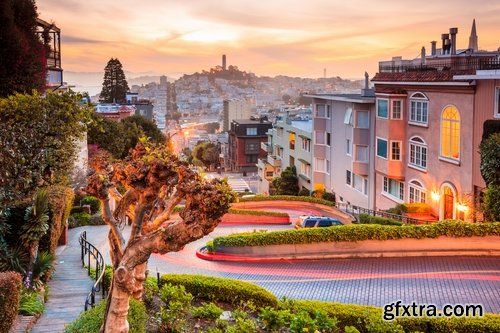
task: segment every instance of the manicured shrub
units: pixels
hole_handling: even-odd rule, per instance
[[[181,275],[168,274],[164,275],[160,278],[160,286],[169,283],[173,285],[183,285],[187,292],[191,293],[197,299],[216,302],[219,301],[237,305],[243,302],[252,301],[254,305],[258,307],[273,306],[277,306],[277,298],[271,293],[263,288],[253,284],[237,280],[196,275],[179,274]]]
[[[450,220],[437,223],[426,225],[405,225],[399,228],[392,226],[369,224],[336,226],[331,228],[308,228],[270,232],[261,232],[243,233],[235,234],[223,237],[218,237],[213,240],[213,244],[216,250],[223,246],[227,247],[250,246],[259,246],[289,244],[307,244],[323,242],[339,242],[343,241],[352,242],[367,240],[386,240],[412,238],[412,239],[435,238],[442,236],[457,237],[488,236],[496,236],[500,235],[500,222],[477,224],[473,224]]]
[[[336,201],[335,193],[325,192],[324,192],[321,197],[322,199],[335,203]]]
[[[314,197],[299,196],[283,195],[275,195],[271,196],[255,195],[257,196],[246,198],[239,198],[238,202],[242,202],[265,201],[274,201],[278,200],[291,201],[298,201],[314,203],[322,204],[328,206],[334,206],[334,203],[326,200]]]
[[[18,313],[22,283],[22,278],[20,274],[13,272],[4,272],[0,274],[0,332],[8,332],[12,325]]]
[[[219,307],[215,304],[211,302],[207,303],[195,308],[193,308],[192,313],[193,317],[198,318],[202,318],[210,320],[215,320],[219,318],[222,314],[224,310]]]
[[[112,266],[108,265],[106,265],[105,268],[105,272],[103,278],[103,282],[105,290],[109,290],[113,276],[113,270]],[[94,281],[98,278],[96,276],[96,272],[95,268],[91,267],[90,270],[90,276]]]
[[[168,283],[163,285],[159,292],[159,297],[162,302],[158,316],[160,320],[160,332],[184,332],[187,323],[186,319],[191,309],[191,302],[193,297],[190,293],[186,291],[183,285],[173,285]]]
[[[271,211],[254,210],[244,209],[238,209],[230,208],[228,212],[230,214],[248,215],[263,216],[284,217],[289,217],[288,213]]]
[[[429,204],[423,203],[405,203],[404,205],[406,209],[406,213],[421,213],[423,214],[432,212],[432,208]]]
[[[95,214],[99,212],[100,212],[100,200],[93,196],[86,196],[80,201],[80,205],[82,206],[85,205],[89,205],[91,210],[91,214]]]
[[[69,225],[71,228],[89,225],[90,219],[91,219],[91,215],[87,213],[83,212],[81,213],[75,213],[70,216],[72,220],[70,221],[70,225]]]
[[[104,313],[106,305],[106,301],[103,300],[94,307],[80,314],[80,316],[72,323],[67,326],[64,331],[66,333],[98,333],[103,322],[104,318]],[[130,297],[129,305],[130,305],[127,319],[129,323],[130,333],[146,333],[146,326],[147,316],[144,304]]]
[[[303,188],[298,192],[298,196],[305,196],[307,197],[311,195],[311,191],[305,188]]]
[[[357,221],[361,224],[371,224],[388,225],[401,226],[404,224],[401,222],[393,219],[385,218],[374,216],[368,215],[370,214],[359,214],[359,221]]]

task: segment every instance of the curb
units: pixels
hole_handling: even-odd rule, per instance
[[[238,262],[246,262],[263,263],[267,263],[289,261],[303,261],[303,259],[291,259],[279,257],[256,257],[240,256],[230,255],[218,253],[210,253],[206,252],[206,247],[204,246],[196,251],[196,256],[201,259],[209,261],[215,261]]]

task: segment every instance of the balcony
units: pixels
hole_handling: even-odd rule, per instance
[[[363,145],[368,146],[370,142],[370,133],[369,129],[363,128],[353,128],[353,142],[351,142],[355,145]]]
[[[467,57],[453,56],[447,59],[443,59],[435,60],[426,58],[426,64],[405,63],[403,64],[392,64],[388,65],[385,63],[379,65],[379,73],[391,73],[414,72],[437,71],[468,72],[472,73],[477,70],[485,70],[500,69],[500,61],[496,56],[472,56]]]
[[[355,174],[362,176],[368,176],[369,174],[369,166],[368,162],[354,161],[353,160],[352,167],[352,172]]]
[[[271,145],[267,142],[261,142],[261,149],[268,153],[272,153],[273,150]]]
[[[269,164],[270,164],[274,167],[281,167],[281,163],[282,163],[281,157],[277,156],[275,156],[269,155],[267,158]]]

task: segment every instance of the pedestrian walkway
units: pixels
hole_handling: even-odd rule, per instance
[[[69,237],[69,244],[63,247],[59,247],[56,258],[56,269],[51,280],[48,284],[49,290],[48,302],[46,303],[44,312],[31,331],[32,333],[59,332],[63,332],[66,325],[74,321],[84,309],[85,301],[88,294],[92,288],[93,283],[92,279],[88,276],[87,271],[82,265],[80,257],[81,249],[78,240],[80,232],[70,232]]]

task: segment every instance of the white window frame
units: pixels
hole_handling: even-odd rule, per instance
[[[448,105],[443,108],[443,109],[441,113],[440,122],[440,136],[439,155],[439,159],[441,160],[458,164],[460,163],[461,155],[461,145],[462,119],[462,115],[459,109],[454,105]],[[458,158],[457,158],[450,156],[445,156],[442,154],[443,136],[442,132],[443,130],[443,115],[445,111],[448,107],[453,107],[457,110],[459,118],[458,122],[459,126],[458,145]],[[454,122],[452,119],[450,122]]]
[[[376,151],[376,156],[383,159],[388,160],[389,156],[389,141],[387,139],[379,137],[376,137],[375,145]],[[387,145],[385,146],[387,147],[386,152],[386,157],[382,156],[379,155],[378,146],[378,140],[380,140],[385,141]]]
[[[301,160],[300,170],[300,174],[301,174],[309,178],[311,178],[311,165],[308,163],[302,162]]]
[[[377,98],[376,101],[376,114],[377,118],[384,119],[389,119],[390,115],[390,106],[389,99],[387,98]],[[387,116],[385,117],[379,115],[379,101],[385,101],[387,104]]]
[[[352,108],[347,108],[344,117],[344,124],[348,125],[352,125],[353,123],[352,119],[353,115],[353,111]]]
[[[425,141],[421,137],[417,136],[410,137],[408,148],[408,166],[421,171],[426,171],[428,163],[427,162],[427,155],[428,147]],[[417,153],[421,154],[420,155],[420,164],[416,163],[417,159]],[[425,160],[423,157],[425,152]],[[413,158],[414,162],[411,162]]]
[[[357,111],[356,114],[356,128],[358,128],[369,129],[370,125],[370,115],[369,111]],[[360,118],[360,114],[362,114],[362,113],[367,115],[366,120],[367,120],[366,124],[366,128],[365,126],[360,126],[359,120]]]
[[[353,174],[350,170],[346,170],[345,179],[346,183],[345,184],[349,186],[352,186],[352,180]],[[349,182],[346,181],[349,179]]]
[[[318,118],[323,118],[327,119],[330,118],[331,113],[330,106],[331,105],[327,104],[318,103],[316,104],[315,105],[315,117]]]
[[[314,144],[318,145],[322,145],[326,146],[326,131],[314,131]],[[321,133],[323,133],[323,143],[319,143],[317,139],[317,135]]]
[[[427,127],[429,120],[429,100],[424,94],[420,92],[415,92],[417,93],[412,94],[409,100],[408,117],[408,123],[414,125]],[[417,119],[418,114],[416,110],[418,110],[413,107],[414,103],[417,107],[420,103],[422,112],[421,115],[421,120]],[[424,115],[423,109],[425,104],[425,121],[423,121]]]
[[[396,140],[391,140],[390,143],[390,147],[387,148],[390,150],[390,156],[389,156],[391,161],[401,161],[402,159],[402,141]],[[398,148],[399,150],[398,155],[399,153],[399,158],[395,159],[393,155],[393,145],[394,143],[398,144]]]
[[[383,176],[383,180],[382,195],[383,195],[394,201],[399,203],[403,203],[404,197],[404,182],[397,180],[389,178],[390,177]],[[398,197],[397,197],[390,193],[390,183],[391,181],[396,182],[398,187]]]
[[[403,118],[403,100],[399,99],[395,100],[391,100],[391,119],[394,120],[402,120]],[[399,117],[394,117],[395,103],[395,102],[399,102]]]
[[[310,152],[311,150],[311,140],[306,138],[303,138],[301,137],[302,142],[301,143],[302,150],[307,151],[305,152]]]
[[[314,171],[316,172],[320,172],[325,173],[326,169],[326,159],[314,158]]]
[[[355,157],[355,161],[362,162],[368,162],[369,160],[369,147],[365,145],[355,145],[356,152]],[[359,155],[358,155],[360,148],[366,149],[365,152],[365,158],[363,159],[359,159]]]
[[[246,135],[249,136],[257,136],[258,131],[257,127],[247,127],[246,130]]]
[[[352,140],[348,138],[346,138],[346,147],[345,145],[346,151],[346,155],[348,156],[352,156]]]
[[[427,190],[425,189],[420,181],[414,179],[408,182],[408,202],[411,203],[426,203],[427,201]],[[412,193],[413,195],[413,200],[412,197]],[[422,199],[423,196],[423,201]]]

